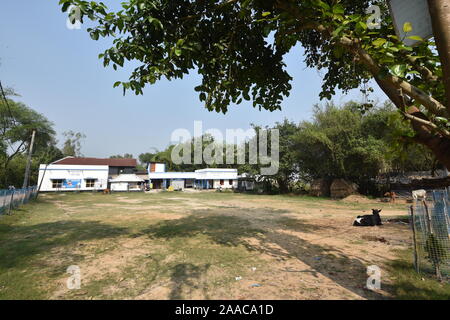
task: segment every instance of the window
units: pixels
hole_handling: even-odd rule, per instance
[[[95,187],[95,183],[97,179],[87,179],[85,180],[86,182],[86,188],[93,188]]]
[[[64,180],[62,179],[52,179],[52,188],[56,189],[61,188],[62,188],[62,187]]]
[[[224,184],[224,180],[220,180],[220,185],[223,185]]]
[[[229,185],[233,185],[233,180],[231,178],[229,181]]]

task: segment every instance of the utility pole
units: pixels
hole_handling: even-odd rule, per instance
[[[450,111],[450,0],[428,0],[428,4],[431,17],[434,37],[442,65],[443,77],[443,81],[445,88],[446,98],[447,102],[446,106],[448,111]]]
[[[27,188],[29,179],[31,163],[32,154],[36,131],[34,128],[32,132],[31,141],[29,147],[29,152],[28,154],[26,167],[23,185],[22,189],[23,188]]]

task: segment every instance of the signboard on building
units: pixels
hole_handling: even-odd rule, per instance
[[[432,23],[427,0],[389,0],[390,9],[397,35],[407,46],[413,46],[420,42],[419,40],[409,39],[410,36],[418,36],[423,39],[427,39],[433,36]],[[410,23],[412,30],[409,32],[405,32],[404,27],[406,23]]]
[[[81,180],[79,179],[67,179],[63,181],[63,188],[69,189],[73,189],[80,188],[81,186]]]

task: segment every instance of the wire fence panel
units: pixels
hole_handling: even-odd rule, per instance
[[[448,190],[432,191],[433,201],[416,201],[415,205],[411,207],[411,212],[412,218],[411,225],[413,230],[414,246],[414,258],[416,270],[421,273],[434,273],[439,280],[450,280],[450,202]]]
[[[5,214],[9,214],[15,209],[22,205],[27,203],[33,199],[34,199],[37,193],[37,186],[20,189],[0,190],[0,215]]]

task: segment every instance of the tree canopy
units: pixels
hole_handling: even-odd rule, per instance
[[[131,154],[126,153],[122,155],[119,155],[121,154],[111,156],[108,158],[115,159],[129,159],[133,158],[133,155]]]
[[[409,38],[421,41],[416,47],[406,46],[396,34],[385,0],[200,0],[196,1],[180,0],[128,0],[122,3],[122,10],[110,13],[102,2],[75,0],[61,0],[62,10],[66,12],[71,4],[78,6],[82,20],[85,16],[95,21],[95,26],[87,30],[94,41],[102,37],[114,37],[113,46],[100,55],[105,66],[111,65],[115,69],[124,65],[125,61],[137,61],[141,64],[133,71],[127,81],[118,81],[114,85],[141,95],[146,84],[152,84],[164,77],[168,79],[181,78],[195,69],[203,79],[195,89],[209,110],[226,112],[231,103],[239,104],[244,100],[252,100],[255,107],[273,110],[281,108],[284,97],[288,96],[291,89],[291,77],[287,72],[283,57],[299,43],[305,50],[305,61],[308,66],[325,71],[322,89],[321,98],[330,98],[338,89],[345,91],[358,87],[373,78],[413,128],[415,141],[427,145],[445,166],[450,167],[450,134],[448,129],[450,105],[445,96],[442,66],[434,39],[424,40],[415,35],[409,24],[404,26]],[[374,4],[380,8],[380,19],[374,25],[370,9]]]
[[[63,136],[65,137],[65,142],[64,140],[63,147],[62,151],[65,157],[66,156],[73,156],[78,157],[82,156],[81,150],[82,144],[82,140],[86,138],[86,135],[82,133],[78,132],[74,132],[70,130],[70,131],[63,132]]]
[[[223,153],[222,163],[194,163],[192,158],[191,163],[175,164],[171,156],[174,148],[182,150],[183,144],[171,145],[164,150],[151,154],[150,161],[160,161],[166,163],[168,171],[191,171],[208,167],[228,167],[238,169],[240,174],[246,173],[256,177],[263,183],[267,191],[278,191],[282,193],[292,191],[294,187],[300,186],[319,178],[330,180],[340,178],[355,182],[362,187],[361,192],[366,193],[376,191],[372,187],[376,185],[375,180],[383,174],[393,174],[411,171],[432,171],[438,167],[432,152],[422,146],[411,141],[412,129],[405,123],[398,120],[400,116],[390,102],[374,107],[364,112],[361,105],[355,102],[350,102],[340,106],[330,103],[313,106],[313,119],[297,123],[287,120],[268,126],[253,125],[256,135],[250,138],[241,145],[226,145],[227,151]],[[273,129],[279,130],[279,158],[277,162],[278,170],[276,174],[267,175],[261,174],[261,169],[268,165],[260,162],[252,163],[227,164],[225,155],[230,149],[234,154],[234,160],[238,159],[239,149],[244,150],[246,160],[250,160],[250,144],[257,140],[261,131],[269,132]],[[202,140],[202,153],[211,145],[225,146],[207,134]],[[193,151],[195,139],[185,142],[189,144]],[[141,154],[147,158],[148,154]]]
[[[36,134],[34,148],[34,160],[38,159],[43,160],[53,160],[53,157],[60,154],[59,150],[55,147],[56,141],[53,125],[46,117],[22,103],[7,99],[0,99],[0,139],[0,164],[2,169],[0,173],[0,187],[6,188],[9,184],[17,186],[22,185],[26,159],[24,155],[28,149],[31,138],[32,129],[36,130]]]

